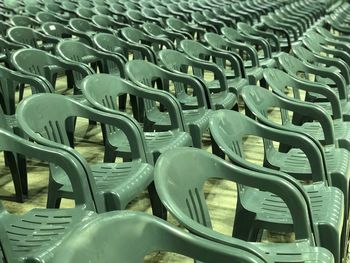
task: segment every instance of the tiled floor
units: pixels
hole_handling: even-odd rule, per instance
[[[214,229],[230,236],[232,231],[233,218],[237,194],[235,184],[231,182],[224,181],[212,180],[205,185],[205,193],[208,204],[213,220]],[[29,160],[28,165],[29,189],[29,196],[25,203],[21,204],[9,201],[3,202],[9,212],[21,214],[35,207],[45,207],[47,190],[48,174],[48,170],[46,165],[36,160]],[[79,119],[76,131],[76,149],[91,163],[101,161],[103,156],[103,149],[102,138],[99,126],[89,127],[87,121]],[[261,163],[263,150],[261,141],[252,136],[245,141],[245,148],[247,156],[250,160],[257,163]],[[0,196],[9,199],[13,193],[13,185],[7,168],[1,162],[0,169]],[[146,262],[193,262],[192,260],[172,253],[154,253],[146,257]],[[147,192],[143,192],[138,199],[129,205],[128,209],[151,213]],[[276,235],[266,234],[265,239],[276,241],[288,241],[292,240],[292,235]],[[204,150],[211,151],[210,141],[207,135],[204,141]],[[74,202],[68,200],[64,200],[61,206],[68,207],[74,206]],[[169,221],[174,224],[178,225],[175,219],[170,216]],[[65,83],[64,81],[60,81],[59,90],[63,88]]]

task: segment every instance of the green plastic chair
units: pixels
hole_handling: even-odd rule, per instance
[[[310,210],[312,214],[314,227],[318,229],[315,238],[319,239],[316,244],[331,250],[338,263],[340,258],[341,237],[344,218],[344,200],[342,191],[334,187],[329,187],[329,180],[324,167],[322,155],[318,147],[312,140],[302,135],[265,126],[246,117],[223,112],[213,114],[210,121],[210,129],[216,142],[233,163],[250,170],[289,179],[296,183],[295,179],[288,175],[280,172],[284,167],[278,167],[277,170],[263,168],[246,160],[243,144],[245,136],[252,135],[262,138],[264,143],[264,154],[266,159],[277,158],[284,159],[292,162],[293,154],[280,154],[273,145],[272,141],[290,144],[293,148],[294,154],[299,151],[299,156],[293,160],[298,160],[301,166],[301,158],[311,169],[310,179],[313,183],[302,187],[303,194],[310,203]],[[247,240],[255,241],[263,229],[281,232],[291,232],[293,223],[284,202],[279,198],[280,203],[273,197],[271,193],[261,192],[241,186],[239,190],[239,203],[237,204],[233,236]],[[251,94],[255,87],[250,85],[243,94]],[[332,213],[337,221],[330,220]],[[266,211],[273,211],[274,216]],[[261,200],[258,206],[257,200]]]
[[[192,146],[192,140],[190,136],[186,131],[187,130],[183,123],[181,109],[175,99],[166,93],[156,92],[152,89],[142,89],[131,83],[114,76],[105,74],[99,74],[85,78],[81,85],[83,93],[88,102],[94,107],[100,110],[113,114],[120,114],[118,110],[118,105],[113,101],[122,94],[130,94],[141,100],[144,100],[145,107],[144,112],[138,114],[145,115],[144,126],[144,135],[148,153],[152,158],[149,163],[153,164],[163,152],[179,147],[186,146]],[[114,162],[116,157],[119,156],[129,160],[132,156],[132,150],[124,133],[112,126],[106,126],[104,131],[106,144],[104,159],[105,162]],[[155,103],[158,102],[165,106],[168,112],[166,119],[168,125],[161,126],[151,125],[153,119],[148,117],[148,114],[152,114],[152,111],[157,111]],[[162,115],[159,111],[158,116]]]
[[[239,32],[252,38],[258,38],[261,42],[261,44],[263,44],[265,38],[265,42],[267,42],[263,48],[264,48],[269,56],[265,58],[273,58],[277,57],[280,53],[281,49],[278,37],[274,34],[270,32],[265,32],[257,29],[245,23],[240,22],[237,24],[237,28]],[[270,50],[270,52],[267,51]]]
[[[179,48],[179,44],[181,40],[186,39],[186,35],[169,30],[157,25],[152,23],[147,22],[142,25],[142,28],[146,34],[147,34],[154,37],[163,38],[171,41],[173,46],[177,48]]]
[[[59,23],[63,25],[64,25],[68,24],[68,20],[51,13],[46,11],[39,11],[41,12],[37,12],[35,16],[36,20],[40,22],[38,23],[53,22]]]
[[[234,27],[235,23],[234,20],[226,15],[222,15],[222,12],[220,15],[220,12],[214,12],[217,10],[222,10],[223,12],[223,9],[219,9],[218,6],[214,6],[214,9],[212,8],[205,10],[203,10],[203,15],[208,18],[215,22],[219,24],[218,32],[220,32],[220,27],[226,26],[229,26]],[[221,23],[221,26],[220,25]]]
[[[52,86],[48,82],[36,77],[22,74],[0,66],[0,98],[1,110],[0,117],[1,127],[18,135],[23,136],[22,132],[19,128],[14,115],[16,107],[16,90],[18,86],[24,87],[24,84],[29,84],[31,89],[31,94],[42,93],[48,93],[52,92]],[[28,187],[26,165],[26,161],[23,156],[10,153],[5,153],[5,163],[7,163],[11,171],[15,187],[16,201],[23,202],[25,197],[28,195]],[[21,100],[21,94],[19,96]]]
[[[92,16],[96,14],[93,10],[92,8],[80,7],[78,7],[75,11],[77,14],[79,18],[86,19],[86,20],[91,21],[92,17]]]
[[[108,29],[102,28],[97,26],[91,22],[90,22],[87,20],[80,18],[71,18],[69,21],[69,26],[75,31],[79,33],[84,33],[86,34],[92,39],[95,34],[99,32],[110,33],[110,30]]]
[[[92,176],[89,180],[89,184],[88,189],[96,195],[94,199],[98,200],[98,207],[96,204],[96,211],[101,212],[125,209],[126,205],[130,202],[152,183],[153,179],[153,167],[147,163],[149,158],[146,153],[146,148],[142,132],[136,122],[125,115],[110,114],[96,110],[66,96],[55,94],[37,94],[29,97],[18,105],[16,115],[20,126],[27,135],[37,143],[59,149],[63,149],[67,150],[82,163],[86,164],[92,170]],[[86,162],[77,152],[70,147],[66,127],[67,118],[77,117],[88,119],[108,125],[112,125],[122,130],[125,134],[129,142],[132,154],[130,162],[118,163],[100,163],[89,165]],[[55,166],[50,166],[50,175],[47,207],[59,207],[61,198],[76,199],[78,195],[72,191],[72,187],[65,172]],[[65,109],[60,111],[56,109]],[[153,210],[156,215],[157,211]]]
[[[185,22],[189,22],[189,18],[186,13],[181,12],[181,10],[179,10],[177,5],[173,3],[169,3],[166,7],[164,6],[159,6],[155,7],[155,10],[162,15],[169,15],[169,19],[171,17],[173,17],[177,18]]]
[[[327,57],[331,56],[332,57],[336,58],[343,61],[348,65],[350,65],[350,61],[349,48],[344,44],[340,42],[335,41],[329,42],[330,41],[325,41],[323,37],[315,32],[308,32],[302,40],[303,44],[314,53]],[[327,47],[330,43],[335,46],[335,48]]]
[[[145,61],[137,60],[127,62],[126,67],[127,77],[142,89],[148,90],[151,89],[155,92],[155,88],[169,92],[170,81],[174,83],[175,89],[179,90],[176,95],[179,101],[185,100],[188,96],[185,92],[185,87],[190,86],[193,90],[194,95],[197,100],[197,107],[194,109],[182,109],[184,125],[187,126],[191,135],[194,147],[201,148],[202,146],[202,137],[205,131],[207,131],[209,126],[209,117],[212,112],[208,107],[208,93],[206,88],[202,86],[200,82],[189,76],[180,75],[164,70],[158,66]],[[160,111],[147,103],[145,103],[146,119],[152,123],[152,127],[162,130],[171,126],[169,122],[169,113]],[[157,88],[152,84],[157,82]]]
[[[242,58],[240,58],[241,62],[241,70],[246,72],[246,75],[248,79],[249,83],[255,85],[259,81],[263,79],[263,75],[262,74],[263,70],[260,66],[258,57],[255,50],[245,44],[236,43],[231,41],[226,40],[223,36],[213,33],[206,33],[204,36],[205,41],[207,42],[212,49],[230,54],[234,56],[238,56],[235,50],[241,50],[247,53],[249,57],[250,61],[250,66],[246,67],[247,65],[245,61],[243,64]]]
[[[43,7],[41,7],[37,5],[26,5],[24,8],[25,11],[25,15],[27,15],[31,17],[35,17],[36,13],[43,11]]]
[[[140,44],[145,46],[146,47],[151,49],[150,52],[154,52],[154,58],[155,56],[154,63],[156,63],[157,62],[156,57],[156,53],[157,53],[164,48],[169,49],[173,49],[175,48],[172,43],[172,42],[167,40],[167,39],[156,37],[151,36],[136,28],[130,27],[125,27],[120,30],[120,35],[128,42],[130,42],[134,44]]]
[[[134,263],[143,262],[145,256],[151,252],[162,251],[167,251],[183,255],[206,262],[219,262],[260,263],[271,262],[268,256],[265,256],[263,252],[255,249],[254,253],[246,249],[244,242],[236,241],[236,245],[234,248],[219,244],[196,236],[179,229],[168,223],[151,216],[144,213],[127,211],[121,211],[96,216],[82,223],[74,230],[64,237],[64,242],[53,251],[54,257],[52,263],[64,261],[68,263],[79,262],[127,262]],[[118,230],[113,233],[110,231],[117,226]],[[101,256],[101,251],[105,252]]]
[[[99,50],[109,53],[122,53],[125,57],[129,59],[129,53],[131,53],[133,59],[138,59],[147,60],[151,62],[155,61],[154,53],[148,48],[143,45],[133,43],[126,41],[121,38],[111,34],[103,33],[97,33],[93,39],[94,43]]]
[[[322,120],[326,115],[322,109],[309,104],[301,103],[277,96],[268,91],[264,90],[260,88],[251,86],[246,88],[248,90],[243,92],[243,97],[246,104],[259,121],[271,127],[282,130],[301,133],[308,136],[313,139],[315,143],[319,145],[319,143],[310,132],[300,129],[300,126],[292,125],[286,114],[286,111],[298,112],[320,121],[323,125],[326,140],[328,141],[327,146],[323,147],[319,146],[321,152],[324,152],[324,164],[326,167],[327,177],[330,178],[329,182],[334,186],[340,189],[343,193],[345,197],[344,202],[345,207],[344,214],[344,225],[342,233],[341,252],[345,251],[345,240],[347,240],[347,236],[346,232],[348,227],[349,209],[349,178],[348,173],[349,153],[347,150],[334,147],[334,135],[332,134],[332,125],[327,123],[326,119]],[[311,170],[306,157],[295,149],[288,149],[286,153],[273,151],[265,155],[264,165],[287,173],[300,180],[309,180],[314,174]],[[280,108],[282,119],[282,124],[276,123],[268,118],[267,112],[271,107]],[[326,133],[327,129],[331,132]]]
[[[154,7],[149,8],[145,7],[142,7],[144,8],[141,8],[141,12],[142,16],[146,18],[149,22],[156,24],[160,26],[165,27],[165,20],[169,17],[163,17],[158,14],[154,9]],[[141,26],[142,28],[142,25]]]
[[[203,84],[208,90],[209,95],[210,99],[209,108],[212,109],[234,109],[238,110],[237,97],[233,93],[229,92],[227,82],[224,71],[220,67],[215,64],[205,62],[193,59],[188,57],[184,54],[174,50],[161,50],[159,53],[159,57],[162,64],[170,71],[184,75],[189,75],[188,69],[191,67],[193,71],[192,74],[200,81],[204,82],[204,70],[210,71],[214,73],[214,77],[219,81],[220,85],[219,89],[209,91],[208,87]],[[182,102],[184,109],[196,107],[197,103],[197,99],[194,97],[186,97],[186,101]],[[175,90],[176,93],[180,92]],[[178,96],[181,94],[177,94]]]
[[[196,11],[191,13],[192,22],[203,27],[206,31],[207,32],[211,32],[218,33],[221,27],[225,26],[225,24],[219,21],[217,21],[210,19],[202,14],[203,10],[201,11]]]
[[[97,26],[105,29],[109,29],[111,33],[115,33],[120,29],[129,25],[126,24],[122,22],[124,21],[119,20],[119,21],[114,19],[109,15],[95,15],[93,16],[92,17],[92,22]]]
[[[82,63],[87,67],[91,67],[91,71],[96,71],[97,67],[99,69],[99,73],[115,74],[119,76],[124,77],[124,65],[126,62],[126,58],[120,54],[114,53],[116,54],[107,53],[97,50],[83,43],[73,40],[62,40],[56,47],[56,54],[63,58],[63,59],[73,63]]]
[[[232,181],[245,186],[256,188],[256,191],[268,191],[283,199],[290,211],[293,222],[298,222],[293,224],[297,242],[288,244],[277,244],[245,243],[246,249],[253,252],[256,249],[262,250],[271,258],[273,262],[286,262],[295,261],[307,262],[313,260],[320,262],[332,262],[332,257],[326,249],[314,247],[314,238],[312,234],[316,232],[311,220],[312,216],[308,208],[308,201],[303,195],[301,190],[299,190],[300,184],[272,175],[267,177],[266,174],[258,173],[234,166],[219,158],[203,150],[183,148],[168,152],[161,156],[158,161],[155,168],[155,182],[157,190],[162,201],[170,213],[186,228],[191,232],[197,235],[215,242],[229,246],[235,247],[236,239],[222,234],[212,230],[211,218],[206,204],[203,192],[203,185],[208,179],[213,178]],[[193,163],[197,163],[201,165],[193,166]],[[232,115],[240,114],[233,112]]]
[[[187,10],[181,10],[179,6],[176,2],[170,0],[166,3],[163,3],[163,7],[165,5],[171,15],[171,17],[177,18],[186,23],[190,21],[191,21],[190,14],[191,16],[191,11]],[[164,13],[164,11],[161,12]]]
[[[287,25],[283,24],[280,23],[267,16],[262,16],[261,18],[262,24],[257,27],[259,30],[266,31],[270,31],[279,36],[278,38],[280,43],[281,49],[281,50],[285,52],[289,52],[291,50],[292,46],[292,42],[295,42],[295,38],[297,38],[297,37],[291,27]]]
[[[22,45],[24,45],[29,48],[34,48],[41,49],[47,51],[52,51],[57,43],[58,43],[58,39],[52,38],[37,31],[33,29],[26,27],[16,26],[9,29],[7,34],[9,39],[10,40],[15,43]]]
[[[229,91],[234,93],[238,99],[244,86],[248,85],[248,80],[244,78],[244,72],[241,72],[240,68],[240,64],[235,57],[229,54],[215,50],[210,49],[198,42],[193,40],[183,40],[180,44],[181,50],[190,57],[194,59],[197,59],[208,64],[215,64],[222,68],[226,72],[230,72],[226,68],[227,61],[229,61],[231,69],[231,74],[226,75],[227,83]],[[204,78],[204,81],[209,90],[213,90],[220,89],[220,83],[218,80],[206,81]]]
[[[34,209],[23,215],[16,215],[8,213],[0,202],[0,239],[1,247],[0,251],[1,259],[7,262],[49,262],[53,254],[47,252],[57,247],[64,240],[64,236],[78,226],[81,222],[85,222],[94,216],[95,204],[96,200],[93,198],[89,184],[90,176],[83,163],[66,150],[43,146],[35,144],[14,135],[7,131],[0,129],[0,138],[1,150],[9,151],[51,163],[56,165],[66,172],[68,183],[70,180],[75,196],[76,208],[58,209]]]
[[[122,22],[127,23],[128,21],[128,19],[126,15],[126,9],[122,4],[118,3],[111,3],[109,7],[111,12],[118,17],[119,17],[124,21]]]
[[[172,31],[180,33],[187,35],[191,38],[201,42],[203,42],[203,37],[206,31],[204,28],[192,24],[188,24],[188,22],[185,22],[179,19],[172,17],[171,17],[166,20],[166,24]]]
[[[42,24],[41,28],[44,33],[49,36],[57,39],[60,40],[63,38],[74,38],[90,46],[94,46],[92,40],[87,34],[78,32],[73,30],[66,26],[56,22],[46,22]]]
[[[68,71],[68,74],[72,74],[71,78],[68,78],[68,81],[72,81],[68,84],[67,88],[73,88],[73,92],[77,95],[81,94],[80,89],[79,91],[78,83],[86,76],[93,73],[90,69],[80,63],[74,63],[63,60],[58,57],[48,53],[42,50],[34,49],[21,49],[13,53],[11,57],[11,61],[13,65],[16,69],[24,74],[34,75],[41,77],[45,79],[51,83],[53,87],[55,87],[56,79],[58,74],[64,73]]]
[[[331,69],[327,69],[323,67],[318,67],[308,63],[309,62],[303,62],[291,55],[284,53],[279,57],[279,62],[282,68],[289,74],[299,79],[308,80],[309,74],[317,75],[316,84],[320,78],[327,78],[331,80],[334,84],[332,89],[336,95],[336,98],[333,95],[331,100],[327,100],[329,96],[324,97],[323,94],[318,93],[314,96],[313,93],[309,94],[308,92],[306,95],[305,100],[314,102],[318,105],[324,108],[328,113],[333,115],[334,119],[332,104],[337,104],[336,108],[340,104],[342,115],[337,118],[342,118],[345,122],[350,120],[350,104],[348,101],[348,91],[347,86],[345,80],[342,75],[338,73]],[[294,94],[293,95],[300,99],[300,93],[298,90],[294,90]],[[300,77],[303,73],[304,78]],[[338,97],[339,102],[336,101]],[[312,99],[314,97],[317,99]]]
[[[328,68],[333,71],[337,73],[340,73],[345,80],[346,82],[347,88],[349,91],[350,87],[350,70],[349,65],[348,65],[343,61],[333,57],[326,57],[316,54],[305,48],[300,45],[293,46],[292,53],[302,61],[308,62],[317,66],[322,66]],[[334,86],[334,82],[333,81],[326,78],[317,78],[317,81],[324,83],[330,86]]]
[[[250,60],[245,61],[245,67],[248,68],[253,67],[252,62],[251,56],[255,56],[259,61],[258,66],[271,68],[276,66],[276,61],[272,57],[272,52],[271,47],[267,41],[267,40],[250,36],[245,34],[242,34],[238,31],[232,28],[228,27],[222,27],[221,31],[223,35],[227,40],[236,45],[239,50],[248,50],[248,46],[251,53],[247,52],[250,56]],[[258,51],[262,51],[263,56],[259,56]],[[256,49],[256,47],[261,47],[261,50]],[[246,48],[243,47],[246,46]]]
[[[37,21],[36,20],[24,15],[15,15],[11,17],[10,21],[13,26],[20,26],[25,27],[38,28],[40,25],[41,24]]]
[[[332,137],[334,137],[339,147],[346,149],[350,152],[350,124],[347,122],[343,122],[341,107],[338,99],[333,91],[328,87],[324,85],[298,79],[278,69],[266,69],[264,72],[264,77],[269,85],[275,93],[284,98],[293,101],[300,101],[300,99],[294,99],[285,94],[285,88],[290,87],[297,90],[303,90],[309,92],[319,93],[326,97],[330,101],[332,109],[332,116],[328,114],[325,110],[321,108],[324,116],[319,121],[313,122],[308,122],[301,125],[298,129],[313,136],[324,145],[333,144],[333,142],[327,143],[326,133],[330,133]],[[286,125],[292,125],[295,130],[297,126],[289,123]],[[331,127],[331,129],[325,129],[326,125]],[[319,107],[316,104],[311,104],[315,107]],[[328,124],[324,125],[323,122]],[[315,119],[311,116],[312,119]]]

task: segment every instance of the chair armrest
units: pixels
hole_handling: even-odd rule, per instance
[[[272,54],[271,48],[268,42],[264,39],[254,36],[247,35],[241,34],[242,38],[254,45],[260,45],[262,49],[264,54],[264,58],[271,58],[272,56],[271,52]]]

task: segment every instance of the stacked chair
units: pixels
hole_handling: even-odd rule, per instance
[[[201,262],[303,262],[342,263],[348,258],[350,192],[350,5],[341,0],[216,0],[76,0],[68,1],[46,0],[14,0],[0,2],[0,148],[4,153],[4,161],[11,173],[15,191],[15,201],[25,202],[28,195],[27,157],[47,162],[49,171],[47,208],[32,210],[23,215],[9,214],[0,202],[0,262],[141,262],[149,252],[166,251],[181,254]],[[237,187],[237,199],[231,237],[214,230],[203,189],[205,182],[214,178],[234,182]],[[100,126],[104,154],[102,162],[92,163],[78,152],[75,139],[77,119],[85,119],[93,129]],[[263,161],[259,164],[251,162],[245,152],[246,139],[252,135],[263,140]],[[147,189],[153,215],[124,211]],[[295,240],[281,244],[263,242],[265,231],[294,233]],[[188,232],[166,222],[168,211]],[[61,208],[61,199],[74,199],[75,208]],[[212,153],[202,150],[205,137],[211,140]],[[63,93],[56,85],[62,76],[67,80]],[[279,122],[271,112],[280,114]]]

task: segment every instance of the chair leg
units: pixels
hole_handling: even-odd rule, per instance
[[[340,263],[341,261],[341,246],[340,241],[339,234],[337,230],[329,226],[320,224],[318,227],[319,228],[320,240],[322,247],[324,247],[329,250],[333,254],[335,261]]]
[[[110,149],[107,145],[106,147],[105,145],[104,158],[103,162],[106,163],[114,163],[116,159],[117,155],[115,151],[115,150]]]
[[[247,241],[251,241],[253,237],[257,237],[259,232],[258,229],[254,228],[254,225],[255,213],[248,211],[242,206],[238,196],[236,211],[234,223],[234,226],[232,234],[233,237]]]
[[[212,135],[213,134],[210,134],[211,138],[212,146],[212,153],[219,157],[223,159],[225,159],[225,154],[220,148],[217,144]]]
[[[50,183],[49,181],[48,191],[47,204],[47,208],[59,208],[60,206],[61,201],[61,197],[59,195],[59,185],[56,183],[51,181]],[[51,178],[50,180],[52,180]]]
[[[165,220],[167,220],[167,211],[163,204],[162,203],[156,191],[156,189],[153,181],[148,187],[148,191],[152,208],[153,215],[154,215]]]
[[[201,149],[202,145],[202,136],[200,128],[197,126],[191,125],[189,126],[191,137],[192,137],[193,147]]]
[[[12,152],[5,152],[4,151],[5,157],[8,161],[9,168],[11,172],[12,177],[15,190],[16,201],[21,202],[22,204],[23,200],[24,202],[23,197],[22,181],[21,179],[20,172],[17,165],[15,157]]]

